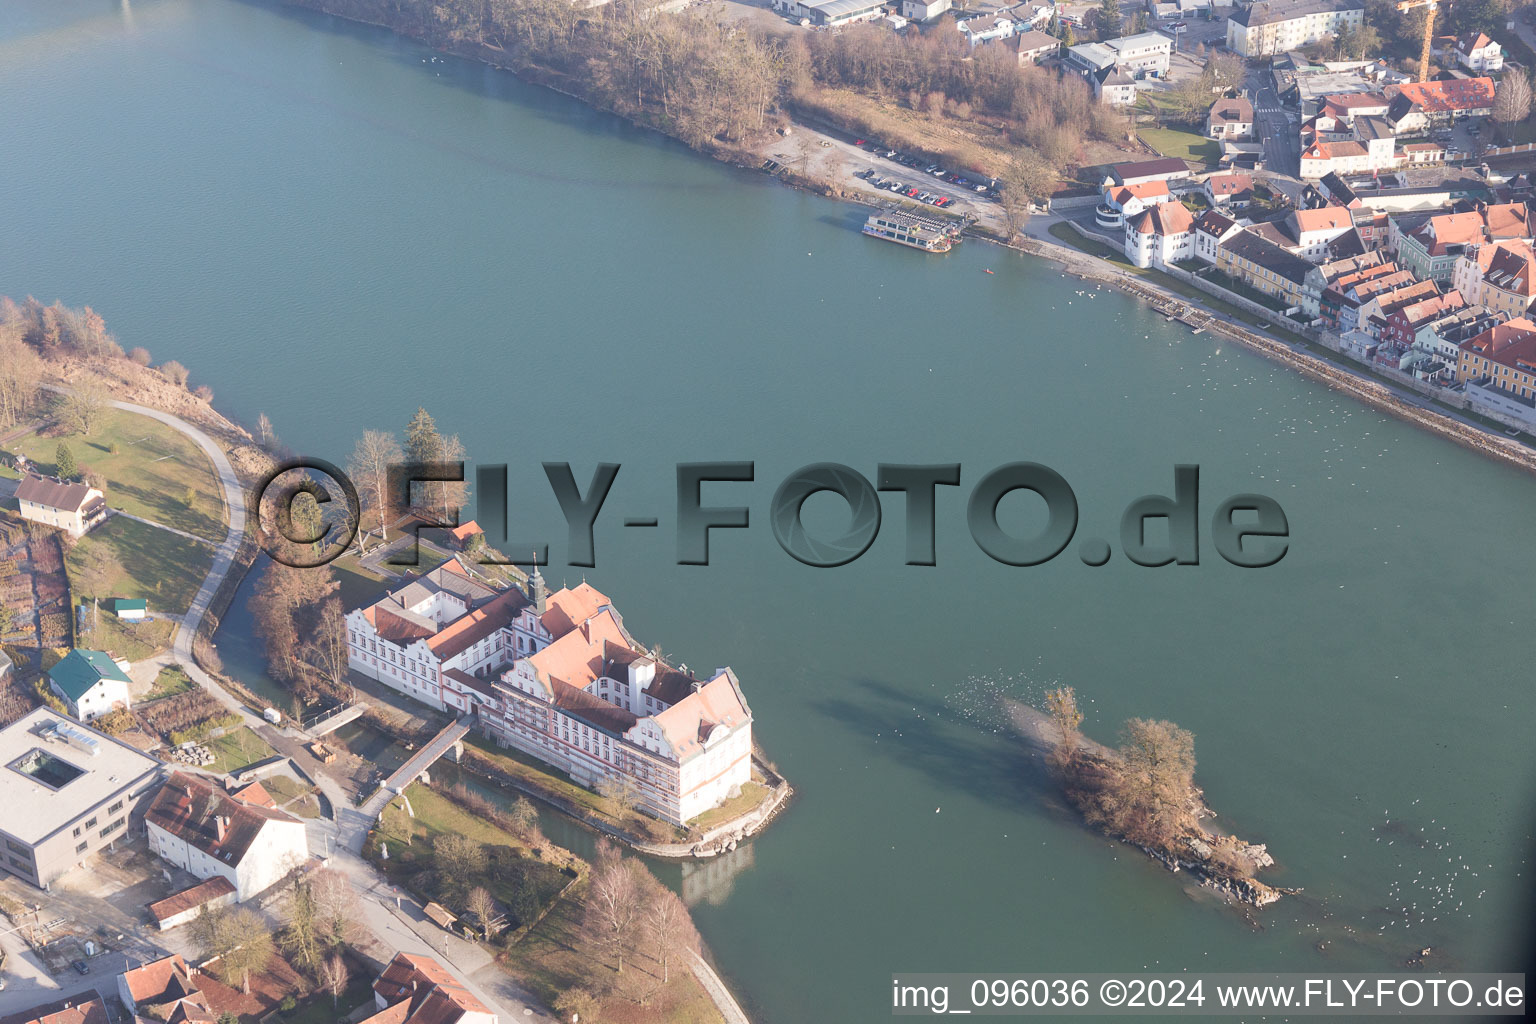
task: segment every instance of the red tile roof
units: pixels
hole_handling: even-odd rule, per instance
[[[174,772],[157,794],[145,816],[146,822],[157,826],[219,861],[232,865],[239,864],[262,829],[271,821],[301,824],[299,819],[279,809],[262,807],[244,803],[224,793],[216,786],[200,778],[181,772]]]
[[[21,1012],[0,1018],[0,1024],[109,1024],[110,1019],[102,999],[93,993],[88,996],[80,995],[36,1006]]]
[[[1532,233],[1529,209],[1523,201],[1490,205],[1484,210],[1487,229],[1487,236],[1491,240],[1522,238],[1530,237]]]
[[[1527,246],[1515,244],[1503,244],[1494,246],[1483,275],[1483,283],[1504,292],[1529,299],[1536,294],[1536,258]]]
[[[222,876],[214,876],[206,881],[161,900],[149,904],[148,909],[156,922],[164,921],[192,909],[203,906],[213,900],[236,892],[235,886]]]
[[[1251,190],[1253,186],[1253,178],[1250,174],[1232,173],[1231,174],[1217,175],[1208,178],[1205,184],[1213,196],[1228,196]]]
[[[1459,346],[1462,351],[1482,356],[1494,362],[1529,373],[1536,372],[1536,322],[1522,316],[1494,326]]]
[[[1226,122],[1251,123],[1254,119],[1254,114],[1251,102],[1243,98],[1223,98],[1217,100],[1209,110],[1208,119],[1213,122]]]
[[[702,751],[713,727],[722,726],[731,729],[750,719],[750,714],[733,673],[727,668],[689,696],[654,716],[654,720],[659,726],[681,762]]]
[[[555,637],[563,636],[585,620],[598,614],[599,610],[612,604],[611,599],[584,581],[575,588],[563,588],[548,596],[546,604],[546,610],[541,619],[543,626]]]
[[[467,1013],[492,1014],[489,1009],[439,963],[430,957],[398,953],[373,985],[374,991],[389,1005],[386,1009],[364,1020],[361,1024],[456,1024]]]
[[[136,1004],[158,1004],[199,995],[200,990],[193,980],[188,966],[179,954],[173,954],[123,973],[122,979]]]
[[[15,496],[19,500],[69,512],[77,512],[94,500],[100,500],[100,493],[83,483],[65,483],[27,474],[16,487]]]
[[[243,788],[236,790],[231,794],[235,799],[251,805],[270,808],[275,808],[277,804],[266,789],[258,782],[253,782]]]
[[[1487,77],[1453,79],[1440,81],[1408,83],[1391,87],[1391,91],[1408,99],[1424,113],[1439,113],[1492,107],[1495,90],[1493,80]]]
[[[451,622],[426,642],[438,659],[447,660],[511,623],[529,603],[525,595],[513,586],[479,608],[470,611]]]
[[[1332,230],[1347,230],[1353,226],[1352,216],[1348,210],[1342,207],[1332,206],[1309,210],[1297,210],[1292,215],[1299,233]]]
[[[1182,203],[1172,202],[1153,206],[1137,215],[1131,222],[1133,230],[1143,234],[1154,234],[1167,235],[1188,233],[1194,226],[1194,216]]]

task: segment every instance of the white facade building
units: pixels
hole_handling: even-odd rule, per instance
[[[1464,34],[1458,38],[1456,46],[1456,57],[1459,64],[1469,70],[1480,74],[1502,70],[1504,57],[1501,45],[1481,32]]]
[[[102,492],[83,483],[64,483],[54,480],[27,475],[18,485],[15,492],[23,519],[65,530],[71,537],[78,538],[107,518],[109,512]]]
[[[309,856],[305,827],[301,820],[277,808],[261,806],[240,800],[202,777],[176,771],[158,792],[145,815],[150,850],[162,859],[200,878],[223,877],[235,887],[237,900],[243,901],[264,891],[304,864]]]
[[[1194,257],[1196,240],[1195,219],[1188,209],[1180,202],[1169,202],[1153,206],[1125,221],[1124,251],[1128,259],[1137,267],[1165,266]]]
[[[466,567],[455,560],[347,616],[352,667],[433,706],[476,714],[481,731],[500,744],[528,752],[594,789],[608,782],[630,787],[639,806],[656,816],[680,824],[736,795],[751,777],[751,712],[734,673],[723,667],[704,680],[660,660],[631,637],[608,598],[586,583],[548,595],[537,572],[528,582],[528,594],[516,588],[498,592],[470,578]]]
[[[1232,14],[1227,22],[1227,47],[1240,55],[1251,58],[1273,56],[1314,43],[1347,29],[1359,29],[1364,24],[1364,10],[1362,0],[1260,0]]]
[[[903,0],[901,7],[901,15],[912,22],[925,22],[935,19],[952,8],[952,0]]]

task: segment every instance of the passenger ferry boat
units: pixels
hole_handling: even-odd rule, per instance
[[[940,222],[901,213],[885,212],[870,215],[863,228],[864,234],[931,252],[941,253],[949,251],[958,239],[957,235]]]

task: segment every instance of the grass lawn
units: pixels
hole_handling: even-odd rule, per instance
[[[1050,226],[1049,233],[1054,237],[1072,247],[1097,257],[1104,258],[1118,269],[1145,276],[1149,271],[1131,264],[1126,258],[1122,250],[1113,248],[1096,240],[1085,237],[1068,225],[1058,221]]]
[[[215,772],[232,773],[273,755],[275,751],[248,727],[241,726],[216,739],[206,740],[205,744],[214,755],[215,761],[208,767]]]
[[[504,968],[544,1002],[551,1003],[567,989],[615,984],[615,991],[602,1001],[601,1022],[616,1024],[718,1024],[724,1019],[685,964],[674,961],[669,965],[669,983],[661,987],[660,966],[643,948],[625,963],[624,975],[619,975],[587,947],[582,927],[583,905],[580,898],[587,884],[576,885],[533,930],[507,952]],[[636,1001],[636,995],[658,989],[643,1005]]]
[[[752,781],[744,785],[738,797],[723,804],[692,819],[689,823],[693,828],[703,831],[731,820],[754,809],[769,796],[770,790],[759,782]]]
[[[320,804],[312,790],[302,785],[290,777],[282,775],[275,775],[262,781],[262,785],[280,807],[297,816],[304,818],[318,818],[320,814]]]
[[[1138,131],[1138,137],[1164,157],[1175,157],[1212,166],[1220,160],[1221,151],[1218,142],[1195,133],[1167,128],[1145,128]]]
[[[78,467],[88,467],[104,479],[107,504],[210,540],[221,540],[225,532],[225,515],[220,488],[211,461],[189,438],[169,426],[139,414],[110,409],[102,414],[95,430],[90,435],[68,434],[52,437],[29,434],[12,445],[49,472],[54,468],[58,443],[68,443]],[[185,502],[189,487],[193,493],[190,506]]]
[[[390,864],[404,863],[419,866],[431,862],[431,841],[438,835],[451,834],[460,835],[483,844],[508,846],[523,853],[531,853],[529,845],[494,824],[479,817],[423,784],[414,782],[405,793],[414,813],[414,818],[390,814],[378,834],[391,841]],[[397,798],[390,806],[399,809],[403,805]],[[408,835],[411,840],[411,845],[404,845]]]
[[[550,860],[542,859],[528,842],[477,815],[428,787],[416,782],[405,793],[415,817],[408,815],[400,798],[389,804],[364,853],[394,883],[410,885],[422,898],[437,899],[457,915],[464,909],[455,903],[471,885],[483,886],[508,908],[514,905],[514,892],[522,885],[532,885],[538,909],[547,906],[574,876],[561,869],[581,870],[581,862],[561,848],[545,845]],[[494,859],[498,869],[487,868],[472,878],[451,880],[461,889],[457,894],[442,892],[449,880],[427,881],[435,872],[434,839],[446,835],[462,836],[485,847],[488,861]],[[387,843],[389,860],[379,859],[378,843]]]
[[[178,666],[172,665],[162,669],[158,675],[151,690],[137,700],[141,703],[190,691],[194,684],[188,675]]]
[[[344,1019],[350,1011],[366,1003],[373,1009],[372,977],[349,964],[353,972],[345,991],[335,1000],[327,993],[317,990],[302,1001],[294,1010],[285,1012],[280,1011],[270,1019],[272,1024],[331,1024]]]
[[[68,557],[72,589],[75,585],[75,574],[86,551],[95,546],[105,545],[111,549],[123,571],[111,583],[111,596],[146,599],[152,615],[162,611],[180,615],[187,610],[212,563],[212,549],[181,536],[123,517],[115,516],[89,533],[76,544]]]
[[[96,619],[96,625],[92,625],[93,615],[86,613],[86,630],[80,634],[80,646],[109,651],[132,662],[137,662],[169,648],[176,624],[168,618],[159,618],[151,621],[129,622],[118,619],[110,610],[103,608]]]

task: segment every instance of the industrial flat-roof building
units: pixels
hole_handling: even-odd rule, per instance
[[[0,731],[0,854],[0,867],[41,888],[100,849],[126,834],[130,815],[140,812],[161,779],[161,763],[126,744],[46,708],[39,708]]]
[[[773,0],[773,9],[795,19],[804,19],[813,25],[821,27],[834,27],[859,21],[877,18],[883,14],[883,3],[875,0]]]

